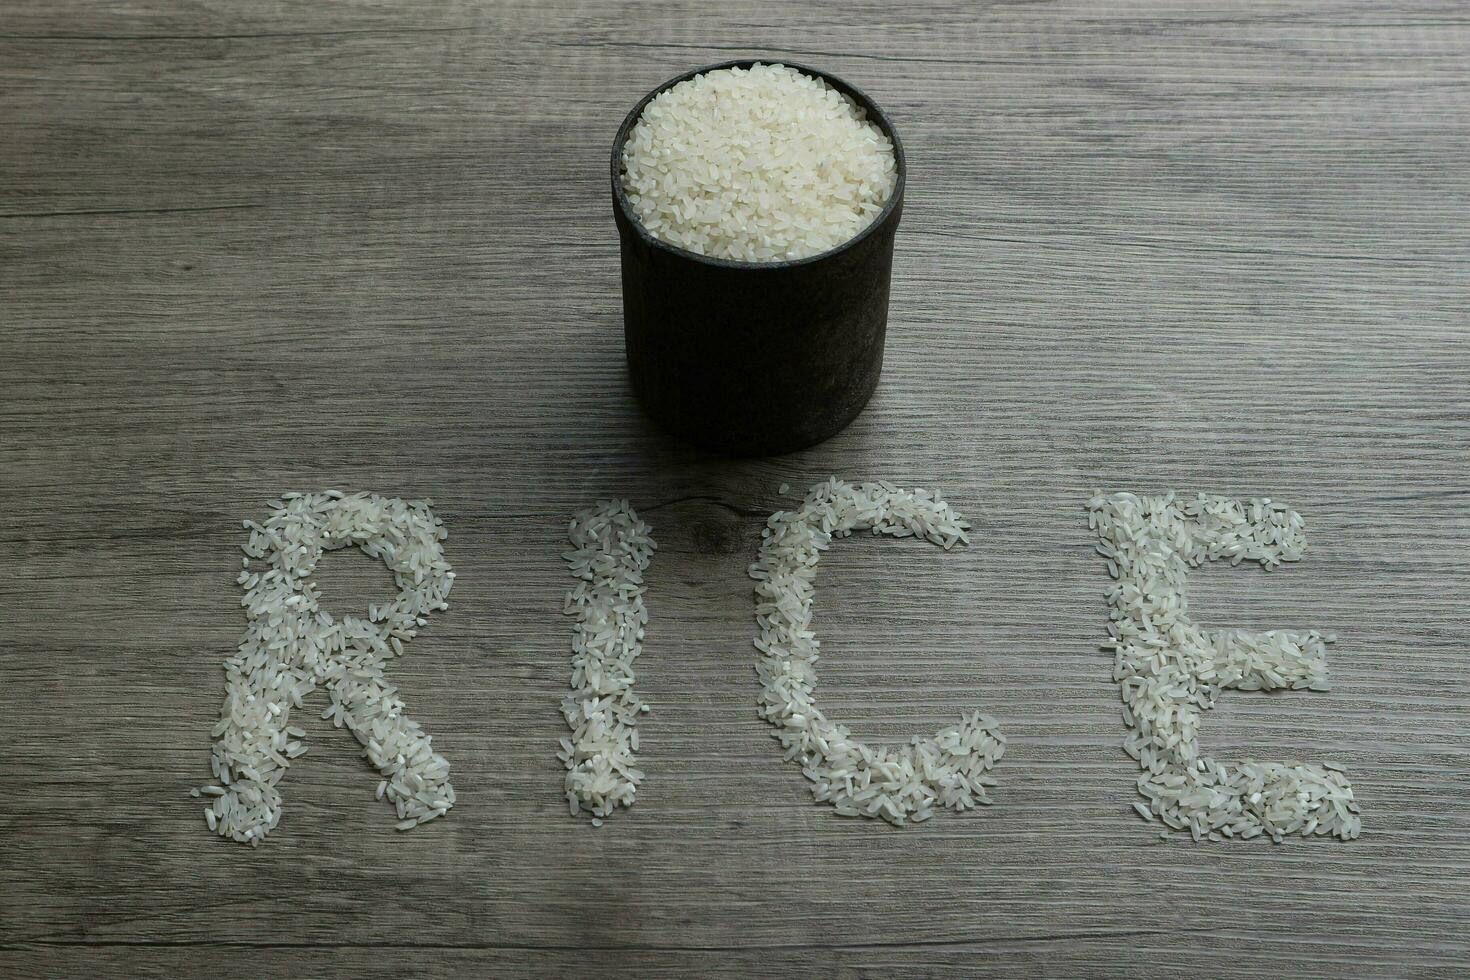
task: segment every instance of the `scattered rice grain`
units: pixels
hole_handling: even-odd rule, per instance
[[[1166,826],[1189,831],[1194,840],[1251,839],[1266,833],[1278,844],[1286,834],[1333,834],[1345,840],[1359,836],[1351,783],[1335,764],[1246,761],[1231,767],[1199,754],[1198,731],[1201,711],[1212,708],[1221,690],[1319,689],[1326,686],[1325,644],[1332,638],[1319,632],[1203,630],[1190,620],[1185,587],[1188,571],[1210,560],[1257,561],[1267,570],[1301,558],[1306,545],[1301,515],[1268,499],[1239,500],[1201,494],[1192,499],[1097,493],[1088,503],[1089,523],[1099,533],[1099,548],[1117,582],[1108,589],[1110,639],[1103,647],[1114,652],[1114,679],[1119,683],[1130,727],[1123,749],[1140,764],[1139,790]]]
[[[643,573],[649,568],[656,545],[649,528],[625,500],[603,501],[574,515],[569,530],[571,549],[563,555],[578,583],[567,595],[563,612],[577,617],[572,643],[571,694],[563,699],[562,711],[572,735],[561,739],[558,756],[567,770],[565,789],[571,815],[586,809],[596,818],[608,817],[617,806],[632,806],[642,774],[635,766],[637,717],[650,709],[636,696],[634,666],[648,618],[644,602]]]
[[[918,536],[947,549],[968,541],[968,524],[936,493],[921,489],[901,490],[888,483],[847,484],[834,477],[813,487],[798,510],[773,514],[768,520],[759,554],[749,573],[756,582],[760,693],[758,714],[775,728],[786,758],[800,766],[817,801],[830,803],[838,814],[884,819],[896,825],[927,820],[935,806],[960,810],[991,802],[985,790],[995,782],[984,775],[1004,753],[1004,739],[995,720],[977,711],[930,738],[915,737],[903,747],[869,746],[853,738],[846,726],[829,720],[815,701],[818,642],[811,625],[816,567],[821,554],[836,539],[864,529],[897,537]]]
[[[452,581],[441,543],[448,534],[427,503],[333,490],[315,494],[288,494],[264,523],[242,522],[251,531],[243,552],[269,566],[264,574],[239,573],[249,625],[235,655],[226,661],[226,695],[211,757],[211,771],[222,785],[203,787],[202,792],[216,798],[206,820],[220,835],[255,846],[280,822],[281,798],[277,785],[291,759],[305,752],[303,730],[287,725],[289,714],[318,684],[326,686],[332,703],[322,716],[351,731],[383,778],[376,794],[394,803],[403,830],[431,812],[419,794],[453,798],[448,762],[432,750],[431,737],[405,715],[403,702],[382,671],[393,652],[388,635],[410,641],[428,612],[445,608]],[[374,609],[372,617],[343,616],[340,621],[318,607],[319,594],[310,577],[323,553],[352,545],[387,564],[401,590],[394,602]]]

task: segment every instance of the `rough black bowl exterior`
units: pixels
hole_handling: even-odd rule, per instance
[[[745,59],[698,68],[665,82],[634,107],[617,133],[612,152],[612,196],[620,241],[626,351],[633,390],[646,413],[666,429],[699,446],[734,455],[775,455],[811,446],[841,431],[861,412],[876,387],[882,367],[894,237],[901,215],[906,166],[902,146],[889,120],[864,93],[831,74],[787,61],[779,62],[821,79],[853,100],[893,142],[898,176],[892,196],[876,220],[855,237],[832,250],[805,259],[767,263],[737,262],[703,256],[655,239],[637,222],[620,180],[622,147],[646,104],[658,93],[693,76],[723,68],[775,62],[771,59]]]

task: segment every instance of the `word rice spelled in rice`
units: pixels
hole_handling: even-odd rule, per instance
[[[293,759],[305,752],[304,731],[288,726],[289,715],[320,682],[329,690],[331,706],[322,716],[351,731],[382,778],[375,793],[395,805],[400,831],[444,815],[456,802],[446,759],[433,751],[430,737],[406,715],[396,688],[384,679],[384,667],[424,625],[429,612],[445,609],[454,576],[441,548],[447,533],[427,502],[329,491],[315,494],[284,494],[265,523],[244,522],[250,532],[239,582],[249,623],[236,655],[226,661],[226,696],[215,736],[211,765],[218,784],[202,788],[212,800],[204,815],[210,830],[239,842],[257,845],[279,823],[282,803],[277,785]],[[319,607],[319,593],[310,576],[325,552],[353,545],[386,563],[401,592],[390,604],[370,607],[366,617],[343,616],[339,622]]]
[[[936,492],[902,490],[886,482],[850,485],[834,478],[813,487],[797,511],[776,513],[768,520],[758,558],[748,571],[756,581],[760,692],[758,715],[775,727],[787,759],[799,762],[817,801],[830,802],[840,815],[882,818],[896,825],[930,819],[936,806],[960,810],[990,801],[985,790],[996,782],[985,774],[1003,754],[1005,742],[995,720],[978,712],[929,738],[914,737],[906,747],[870,747],[853,739],[845,726],[829,720],[814,702],[819,645],[811,626],[816,565],[832,540],[862,529],[898,537],[922,537],[946,549],[967,541],[968,525]]]
[[[639,744],[637,719],[648,707],[634,692],[634,662],[639,654],[648,618],[643,599],[643,574],[649,566],[656,546],[649,526],[640,520],[626,500],[609,500],[575,514],[568,535],[573,549],[563,554],[578,584],[567,594],[564,613],[577,616],[572,643],[571,695],[563,699],[562,712],[573,735],[561,738],[559,757],[567,769],[565,788],[570,814],[590,811],[595,827],[618,806],[631,806],[643,773],[633,765]]]
[[[855,103],[823,81],[778,63],[715,70],[684,81],[660,93],[646,105],[622,148],[623,188],[638,220],[652,236],[695,253],[737,261],[764,262],[800,259],[827,251],[855,237],[880,214],[896,186],[897,172],[894,145]]]
[[[1098,548],[1117,582],[1108,590],[1110,649],[1115,652],[1115,675],[1124,701],[1123,718],[1130,729],[1124,748],[1144,770],[1136,785],[1147,803],[1134,805],[1142,817],[1191,834],[1194,840],[1267,836],[1277,843],[1291,833],[1357,838],[1362,827],[1350,782],[1336,767],[1295,762],[1246,762],[1230,767],[1200,755],[1197,737],[1200,712],[1213,706],[1220,690],[1327,689],[1325,645],[1334,638],[1317,632],[1202,630],[1189,620],[1185,587],[1188,571],[1209,560],[1258,561],[1266,570],[1301,557],[1306,544],[1301,515],[1268,499],[1237,500],[1201,494],[1190,500],[1119,493],[1089,500],[1090,523],[1101,539]]]

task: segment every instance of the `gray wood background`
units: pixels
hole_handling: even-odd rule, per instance
[[[1470,461],[1470,14],[1462,1],[756,3],[11,0],[0,5],[0,562],[0,974],[69,975],[748,975],[1436,976],[1465,971],[1470,960],[1470,693],[1466,679]],[[634,411],[622,366],[615,241],[605,183],[606,148],[626,107],[671,73],[742,52],[799,59],[843,73],[891,110],[911,163],[883,385],[859,422],[824,446],[783,458],[727,462],[667,442]],[[203,781],[223,673],[239,634],[239,527],[279,491],[328,486],[434,499],[459,576],[451,602],[392,672],[452,765],[461,803],[446,820],[400,835],[350,737],[312,720],[309,752],[289,774],[282,827],[255,852],[209,835],[187,790]],[[1132,814],[1133,782],[1103,638],[1105,577],[1081,509],[1092,487],[1272,495],[1305,513],[1309,559],[1278,573],[1209,567],[1192,581],[1198,618],[1208,623],[1334,629],[1332,694],[1228,695],[1206,721],[1206,744],[1221,757],[1334,758],[1346,763],[1364,809],[1362,840],[1208,845],[1163,841]],[[822,565],[825,706],[873,739],[932,731],[977,704],[1000,717],[1011,741],[993,808],[905,830],[841,819],[817,805],[755,717],[749,562],[781,481],[800,488],[830,473],[938,486],[981,529],[974,548],[948,555],[920,543],[852,539]],[[640,683],[655,708],[642,727],[647,779],[636,806],[597,831],[566,816],[555,749],[568,654],[560,549],[568,512],[610,493],[630,496],[660,539]],[[388,574],[359,553],[325,560],[322,584],[343,611],[388,592]]]

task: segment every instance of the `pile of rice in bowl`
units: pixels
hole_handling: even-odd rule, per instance
[[[778,63],[713,70],[686,80],[658,94],[645,107],[622,148],[622,186],[637,219],[652,236],[686,250],[713,257],[746,262],[786,261],[818,255],[850,240],[873,222],[893,194],[898,175],[894,143],[852,100],[823,81]]]

